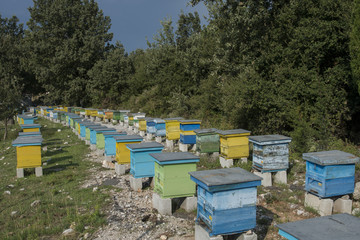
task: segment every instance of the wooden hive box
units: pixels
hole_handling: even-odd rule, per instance
[[[138,118],[139,122],[139,131],[146,131],[146,123],[147,119],[152,119],[148,117],[140,117]]]
[[[322,198],[345,195],[353,193],[355,182],[355,164],[360,160],[355,155],[337,150],[329,151],[306,153],[303,154],[303,158],[306,162],[305,190]]]
[[[126,124],[129,124],[129,116],[127,114],[123,116],[123,120],[124,118],[123,122]],[[130,114],[129,112],[128,114]]]
[[[198,152],[203,153],[209,153],[220,152],[220,138],[218,132],[217,134],[217,129],[213,128],[209,129],[200,129],[194,130],[194,131],[196,135],[196,148]]]
[[[105,132],[103,133],[105,144],[105,156],[116,156],[116,141],[114,138],[114,136],[117,136],[126,135],[126,132]]]
[[[224,235],[245,232],[256,227],[256,212],[257,190],[257,186],[261,185],[262,178],[241,168],[228,168],[224,169],[208,170],[202,171],[190,172],[191,178],[198,186],[197,193],[197,221],[202,220],[208,228],[210,236],[223,234]]]
[[[113,118],[112,119],[116,121],[119,121],[121,116],[120,111],[115,110],[113,113]]]
[[[19,121],[18,120],[19,124],[34,124],[34,119],[36,119],[32,116],[22,115],[18,115]]]
[[[120,120],[122,123],[123,121],[124,123],[125,117],[129,112],[130,114],[130,110],[119,110],[120,114]]]
[[[113,118],[113,112],[115,111],[111,110],[105,110],[104,113],[105,114],[104,118],[110,120],[114,119]]]
[[[156,132],[156,128],[155,126],[156,124],[153,118],[149,118],[151,119],[147,119],[146,124],[146,132],[150,134],[155,134]]]
[[[182,117],[179,117],[175,118],[165,118],[166,130],[166,139],[171,140],[179,140],[180,138],[180,124],[179,120],[183,120],[183,118]]]
[[[220,136],[220,154],[225,157],[231,159],[238,159],[249,156],[249,143],[248,136],[249,136],[251,132],[247,130],[241,129],[235,129],[233,130],[218,130],[218,132]]]
[[[155,131],[155,136],[162,136],[160,137],[166,136],[166,125],[164,120],[159,118],[155,118],[154,120],[155,124],[155,128],[156,132]]]
[[[253,143],[253,168],[254,168],[262,172],[274,172],[278,171],[287,170],[289,166],[289,143],[291,142],[291,138],[286,136],[280,135],[263,135],[259,136],[250,136],[249,141]]]
[[[133,176],[135,178],[154,177],[154,158],[149,155],[152,153],[161,153],[164,147],[162,144],[155,142],[145,142],[147,143],[132,144],[128,144],[126,145],[127,147],[130,151],[130,161],[131,163],[130,172]]]
[[[89,126],[93,126],[97,125],[99,126],[100,124],[93,123],[90,121],[81,121],[80,123],[79,121],[80,129],[80,136],[84,138],[86,137],[86,127]]]
[[[98,110],[97,113],[97,117],[100,117],[98,118],[103,119],[104,117],[104,113],[105,115],[104,110]]]
[[[180,124],[180,142],[184,144],[196,144],[196,135],[194,131],[194,130],[199,129],[200,129],[201,121],[202,120],[179,120]]]
[[[359,239],[360,233],[360,218],[353,216],[349,214],[337,214],[335,215],[327,216],[308,219],[276,225],[279,229],[279,235],[289,240],[352,240]]]
[[[132,113],[128,113],[128,122],[129,126],[133,126],[134,124],[134,117]]]
[[[85,115],[87,116],[91,116],[92,112],[93,109],[91,108],[85,108]]]
[[[130,151],[126,146],[126,144],[133,144],[140,143],[144,140],[143,139],[141,136],[137,135],[125,135],[123,136],[116,136],[112,137],[116,140],[116,160],[118,164],[129,164],[130,162]]]
[[[196,163],[199,162],[199,157],[191,153],[187,152],[164,152],[160,153],[156,153],[150,154],[155,160],[154,191],[158,193],[162,198],[172,198],[192,196],[195,194],[195,183],[191,181],[188,173],[192,171],[196,171]]]
[[[147,115],[144,113],[135,113],[134,115],[133,113],[134,120],[133,118],[134,124],[134,126],[138,128],[139,128],[139,118],[143,118]]]
[[[96,134],[96,145],[98,149],[105,149],[105,138],[103,133],[110,132],[116,132],[116,129],[112,128],[108,128],[104,130],[98,129],[95,130]]]
[[[91,133],[91,128],[96,127],[103,127],[99,124],[93,123],[94,124],[89,124],[85,125],[86,130],[85,131],[85,139],[89,141],[90,141]]]
[[[42,127],[38,124],[23,124],[19,126],[22,128],[23,132],[40,132],[40,127]]]
[[[100,127],[94,126],[96,127],[90,127],[90,142],[91,144],[95,144],[96,146],[97,142],[97,138],[98,134],[104,131],[116,131],[115,129],[111,129],[103,126],[98,126]]]
[[[42,166],[41,159],[41,145],[43,140],[41,136],[42,135],[32,135],[34,136],[23,137],[19,137],[12,142],[12,145],[16,147],[17,164],[17,168],[33,168]]]

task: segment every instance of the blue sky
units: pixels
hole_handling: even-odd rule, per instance
[[[150,41],[161,27],[160,21],[167,17],[171,17],[176,29],[176,22],[181,10],[187,13],[188,12],[198,11],[201,16],[207,16],[207,11],[205,6],[201,3],[194,8],[190,6],[186,6],[189,0],[97,0],[99,6],[103,11],[106,16],[110,16],[112,24],[110,31],[114,33],[113,42],[119,40],[125,47],[126,51],[130,52],[138,48],[146,48],[146,36]],[[16,15],[19,19],[21,23],[26,23],[30,16],[27,8],[33,5],[33,0],[0,0],[0,13],[2,17],[9,17]],[[206,24],[204,18],[202,18],[202,24]]]

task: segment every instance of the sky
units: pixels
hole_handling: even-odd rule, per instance
[[[185,13],[197,11],[201,18],[201,24],[203,25],[207,23],[203,16],[208,16],[206,7],[201,3],[194,7],[188,6],[187,4],[189,0],[97,0],[99,6],[103,11],[105,15],[110,17],[112,25],[110,31],[110,32],[114,33],[113,42],[114,43],[118,40],[123,44],[127,52],[130,52],[139,48],[143,49],[147,48],[146,39],[147,38],[151,41],[152,38],[161,27],[160,21],[167,17],[171,17],[173,22],[175,30],[178,17],[182,9]],[[0,13],[3,19],[5,17],[9,18],[14,15],[18,17],[20,23],[26,23],[30,17],[28,7],[33,5],[33,0],[0,0]]]

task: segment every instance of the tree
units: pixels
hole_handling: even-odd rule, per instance
[[[23,26],[17,24],[18,20],[15,16],[9,19],[7,18],[1,18],[0,14],[0,86],[0,118],[4,123],[5,126],[4,141],[7,136],[7,126],[9,119],[13,118],[21,110],[22,90],[23,89],[22,82],[22,70],[20,67],[20,55],[21,57],[20,45],[23,35]]]
[[[105,17],[94,0],[34,0],[34,6],[29,8],[30,14],[30,19],[27,24],[29,28],[25,38],[27,57],[26,67],[28,71],[33,73],[38,81],[42,84],[47,93],[46,98],[46,103],[56,104],[65,103],[71,105],[85,105],[88,101],[85,92],[88,78],[87,73],[99,59],[101,59],[108,46],[108,42],[112,40],[112,34],[107,32],[111,26],[109,17]]]
[[[357,85],[358,91],[360,94],[360,0],[354,0],[353,6],[351,27],[352,27],[350,35],[350,46],[351,60],[352,76],[355,84]]]

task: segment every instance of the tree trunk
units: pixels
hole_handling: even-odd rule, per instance
[[[4,123],[4,128],[5,126],[4,131],[4,135],[3,140],[5,141],[7,137],[8,125],[8,118],[5,118]]]

